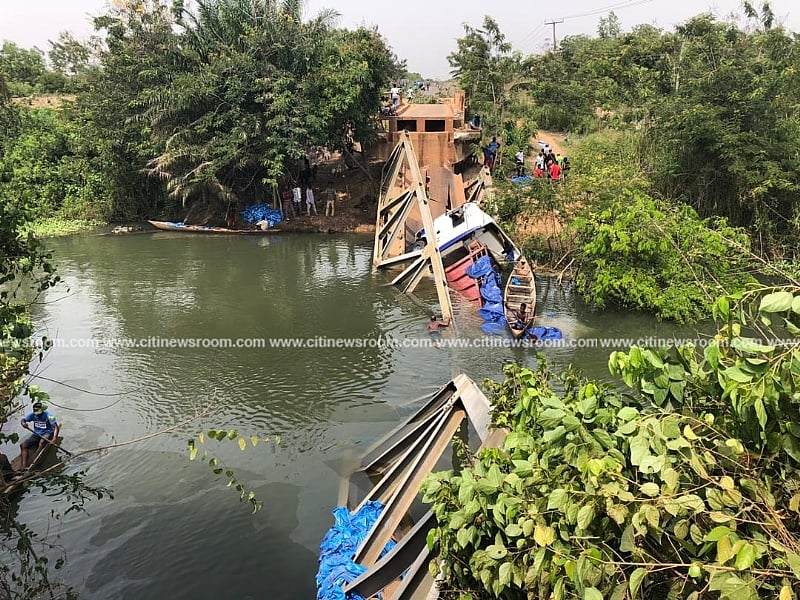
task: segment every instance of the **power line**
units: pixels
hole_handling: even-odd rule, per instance
[[[564,19],[575,19],[587,16],[591,16],[615,10],[624,9],[651,2],[655,0],[624,0],[622,2],[591,10],[562,17]]]
[[[518,46],[521,48],[527,45],[529,41],[533,41],[537,35],[545,30],[545,25],[541,24],[534,29],[518,41]]]
[[[615,10],[620,10],[652,2],[655,0],[623,0],[613,4],[579,13],[565,16],[556,21],[555,19],[549,21],[545,21],[545,25],[553,25],[553,44],[555,49],[556,44],[555,27],[555,23],[561,23],[570,19],[574,19],[601,14]],[[537,34],[543,31],[544,27],[539,26],[524,38],[520,45],[521,47],[528,39],[532,39]]]

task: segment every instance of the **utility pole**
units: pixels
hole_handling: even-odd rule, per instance
[[[553,50],[555,53],[557,49],[556,30],[556,25],[564,22],[564,18],[557,20],[545,21],[545,25],[553,25]]]

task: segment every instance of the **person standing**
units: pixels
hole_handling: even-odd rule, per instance
[[[293,200],[293,195],[292,190],[286,189],[281,192],[282,206],[284,214],[284,217],[288,222],[290,214],[293,216],[297,216],[297,215],[294,209]]]
[[[311,214],[311,210],[313,209],[315,215],[319,215],[316,207],[314,193],[312,188],[308,187],[306,191],[306,199],[307,213],[309,217]]]
[[[47,441],[55,442],[59,431],[59,426],[54,415],[45,410],[41,402],[35,401],[32,407],[32,412],[25,416],[21,421],[22,426],[33,433],[20,444],[21,454],[21,467],[24,471],[30,464],[30,450],[35,447],[34,458],[39,449],[49,442]],[[32,431],[28,426],[28,423],[32,423],[33,427]]]
[[[490,163],[489,167],[491,173],[492,172],[496,163],[497,155],[500,149],[501,145],[497,141],[496,136],[492,136],[492,140],[488,145],[488,149],[490,157]]]
[[[392,87],[390,91],[392,100],[392,107],[396,110],[399,105],[400,101],[400,89],[399,85],[395,83],[393,87]]]
[[[540,151],[536,158],[536,167],[543,172],[545,168],[545,157],[544,152],[545,151],[541,150]]]
[[[551,180],[559,180],[561,177],[561,168],[554,159],[550,164],[548,173]]]
[[[515,155],[516,172],[517,176],[521,177],[525,175],[524,162],[524,152],[520,149]]]
[[[297,216],[302,215],[302,189],[298,186],[292,189],[292,193],[294,206],[294,210]]]
[[[335,208],[336,192],[332,185],[329,183],[325,191],[326,199],[326,208],[325,212],[326,216],[335,216]]]

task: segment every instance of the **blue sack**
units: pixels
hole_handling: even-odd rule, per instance
[[[506,325],[504,320],[494,322],[488,321],[481,325],[481,328],[483,332],[489,335],[501,335],[506,329]]]
[[[319,569],[316,577],[317,589],[317,600],[364,600],[362,596],[356,593],[345,594],[342,588],[345,584],[353,581],[366,571],[365,567],[353,561],[354,554],[376,522],[384,507],[381,502],[371,501],[366,503],[358,513],[351,515],[346,507],[337,507],[333,512],[335,523],[324,537],[320,546]],[[397,544],[391,540],[383,549],[381,557]]]
[[[248,223],[256,223],[263,220],[270,222],[270,227],[282,221],[282,216],[280,210],[273,209],[267,204],[256,204],[247,206],[241,213],[243,220]]]

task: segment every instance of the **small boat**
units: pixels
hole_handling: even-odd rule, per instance
[[[63,436],[59,436],[54,443],[47,443],[39,449],[31,462],[29,472],[40,471],[52,467],[58,463],[57,458],[58,447],[63,440]],[[5,483],[0,482],[0,495],[8,497],[22,489],[21,476],[25,474],[21,467],[22,458],[19,454],[11,463],[12,470],[17,476],[11,479],[6,479]]]
[[[246,229],[233,229],[222,227],[218,227],[195,225],[190,225],[180,222],[177,223],[173,222],[149,220],[147,222],[157,229],[171,231],[198,233],[228,234],[239,235],[261,235],[277,231],[272,228],[264,230],[260,228]]]
[[[533,271],[525,258],[521,257],[515,264],[507,280],[504,292],[504,309],[507,323],[514,338],[518,339],[522,337],[533,322],[534,318],[536,299],[535,281]],[[523,303],[525,307],[524,312],[522,307]]]

